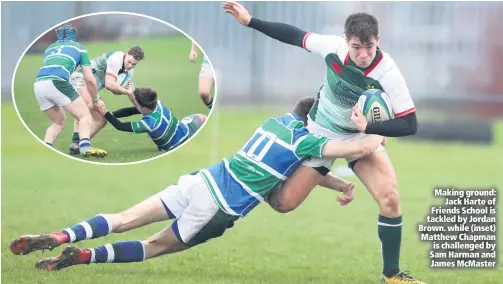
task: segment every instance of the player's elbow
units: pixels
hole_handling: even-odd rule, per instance
[[[280,213],[288,213],[296,209],[296,208],[297,207],[290,204],[282,204],[274,209]]]
[[[105,88],[110,91],[114,91],[114,83],[110,81],[106,80],[105,83]]]

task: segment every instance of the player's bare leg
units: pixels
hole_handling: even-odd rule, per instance
[[[53,233],[41,235],[27,235],[21,236],[11,242],[10,247],[11,252],[17,255],[24,255],[38,250],[47,249],[51,250],[63,244],[76,242],[88,239],[92,239],[104,236],[110,233],[121,233],[156,222],[167,220],[170,218],[167,214],[162,202],[159,197],[153,196],[122,212],[114,214],[100,214],[66,229]]]
[[[199,93],[200,97],[206,106],[207,106],[211,109],[213,105],[213,98],[211,95],[211,91],[214,84],[214,77],[208,76],[199,76]]]
[[[91,126],[89,127],[89,131],[87,131],[87,125],[85,126],[84,133],[88,139],[92,139],[106,124],[106,119],[98,112],[92,109],[92,99],[90,94],[86,86],[78,88],[78,92],[80,96],[83,100],[87,107],[90,113],[91,117]],[[80,120],[76,119],[74,122],[74,131],[72,139],[72,143],[69,148],[69,153],[72,155],[80,155],[79,146],[79,142],[83,136],[81,133]],[[101,156],[106,156],[106,151],[102,150]]]
[[[356,162],[353,169],[355,173],[378,204],[380,214],[378,220],[378,234],[382,244],[382,253],[384,265],[383,270],[383,276],[381,280],[384,283],[424,283],[411,277],[408,272],[400,272],[399,266],[402,225],[402,220],[400,204],[397,185],[397,180],[395,172],[389,159],[386,152],[376,152]]]
[[[54,106],[44,111],[45,113],[50,119],[52,123],[48,128],[45,135],[44,140],[45,143],[51,146],[53,145],[57,138],[64,129],[66,122],[66,117],[65,113],[63,109],[57,105]]]
[[[79,96],[78,98],[64,107],[66,111],[67,111],[79,121],[79,145],[78,143],[79,150],[79,154],[85,157],[96,157],[101,158],[106,156],[107,152],[101,149],[91,147],[90,136],[92,125],[92,117],[90,112],[82,97]]]

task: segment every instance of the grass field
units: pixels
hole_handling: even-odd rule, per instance
[[[21,234],[50,232],[64,228],[100,213],[110,213],[124,209],[177,181],[179,176],[209,166],[210,151],[216,151],[219,157],[230,155],[246,141],[258,124],[269,115],[277,115],[277,111],[252,109],[220,110],[220,137],[227,133],[214,149],[207,149],[212,136],[212,121],[188,144],[168,156],[146,163],[121,167],[99,166],[78,162],[56,154],[35,140],[22,126],[12,107],[4,104],[2,113],[2,283],[76,283],[81,284],[110,283],[174,283],[181,284],[198,283],[249,284],[262,283],[378,283],[381,267],[380,243],[377,234],[377,209],[375,203],[358,181],[355,202],[342,209],[335,201],[336,194],[322,189],[316,189],[301,207],[290,214],[278,214],[265,205],[261,205],[222,237],[192,250],[135,264],[115,264],[80,266],[53,273],[35,271],[34,264],[39,258],[57,255],[61,250],[38,252],[22,257],[13,256],[8,249],[9,242]],[[499,127],[498,143],[492,146],[415,142],[391,140],[387,148],[397,172],[404,217],[401,266],[428,283],[502,283],[501,260],[499,269],[435,270],[428,268],[427,252],[431,245],[418,240],[417,223],[422,222],[431,205],[439,202],[432,197],[432,188],[439,186],[477,187],[503,186],[503,151],[503,129]],[[101,239],[78,243],[81,247],[94,247],[115,241],[143,239],[170,223],[160,223],[122,234],[111,235]],[[499,259],[503,258],[501,238],[498,244]],[[503,215],[501,207],[498,213],[500,228]]]
[[[106,51],[127,50],[132,44],[137,44],[143,47],[145,51],[145,59],[135,68],[134,81],[136,87],[150,86],[158,91],[159,99],[169,107],[177,118],[181,119],[190,114],[197,113],[208,114],[208,109],[201,100],[198,94],[198,76],[201,65],[190,63],[188,59],[191,43],[184,35],[158,38],[143,38],[118,42],[89,43],[83,42],[92,58]],[[33,83],[43,60],[43,55],[39,54],[35,55],[31,54],[23,58],[17,70],[14,87],[15,100],[21,117],[36,136],[43,140],[46,130],[50,123],[48,118],[39,109],[38,103],[33,92]],[[109,157],[102,159],[89,158],[89,160],[111,163],[133,162],[153,157],[160,154],[155,145],[147,135],[137,135],[115,130],[111,125],[107,125],[92,141],[94,146],[108,151]],[[132,106],[127,96],[115,96],[107,90],[102,90],[100,94],[110,110]],[[73,117],[67,113],[67,126],[56,142],[54,147],[66,154],[71,141],[73,129]],[[131,121],[141,119],[140,114],[129,118],[123,118],[122,121]],[[202,53],[197,59],[201,63]]]

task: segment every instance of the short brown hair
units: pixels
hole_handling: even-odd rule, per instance
[[[345,26],[345,34],[348,40],[354,37],[358,38],[362,44],[369,44],[373,38],[377,38],[378,34],[378,22],[376,18],[372,15],[365,13],[356,13],[351,15],[346,19]]]
[[[157,102],[157,95],[156,91],[152,88],[148,87],[144,87],[142,88],[136,88],[134,91],[134,96],[138,104],[143,107],[153,110],[156,108]]]
[[[137,45],[130,47],[127,53],[133,56],[135,60],[139,61],[144,59],[144,49]]]
[[[301,97],[296,103],[293,111],[296,115],[300,116],[304,123],[305,124],[307,124],[307,117],[309,113],[315,102],[315,98],[313,97]]]

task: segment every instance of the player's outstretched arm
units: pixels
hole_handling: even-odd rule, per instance
[[[256,30],[272,38],[287,44],[303,47],[303,40],[308,33],[294,26],[283,23],[264,21],[250,15],[248,11],[239,3],[232,1],[228,1],[223,4],[223,8],[225,12],[231,15],[240,23]]]
[[[338,196],[336,199],[342,207],[348,204],[354,199],[354,187],[355,187],[354,183],[345,180],[336,176],[330,172],[321,178],[319,185],[326,188],[334,190],[338,192],[342,192],[344,196]]]
[[[104,116],[110,124],[112,124],[113,127],[120,131],[129,132],[134,132],[132,126],[133,125],[129,122],[124,123],[118,120],[110,111],[106,111]]]
[[[287,179],[280,188],[270,194],[267,199],[268,204],[276,211],[282,213],[286,213],[294,210],[303,202],[314,188],[320,183],[322,176],[315,170],[306,166],[300,166],[294,173],[294,174]]]
[[[133,116],[131,115],[141,114],[141,113],[135,106],[131,107],[122,108],[113,112],[112,113],[115,118],[119,118]]]
[[[318,185],[343,193],[343,196],[338,196],[336,200],[344,207],[354,199],[354,184],[346,181],[330,173],[325,176],[323,176],[314,169],[307,166],[300,166],[291,177],[290,176],[280,188],[269,195],[267,199],[268,204],[276,211],[282,213],[287,213],[297,208],[307,197],[314,188]]]
[[[324,158],[332,159],[343,158],[361,158],[370,154],[374,152],[377,148],[383,141],[383,137],[376,135],[369,135],[357,141],[337,141],[329,140],[325,145],[322,150],[321,155]]]

